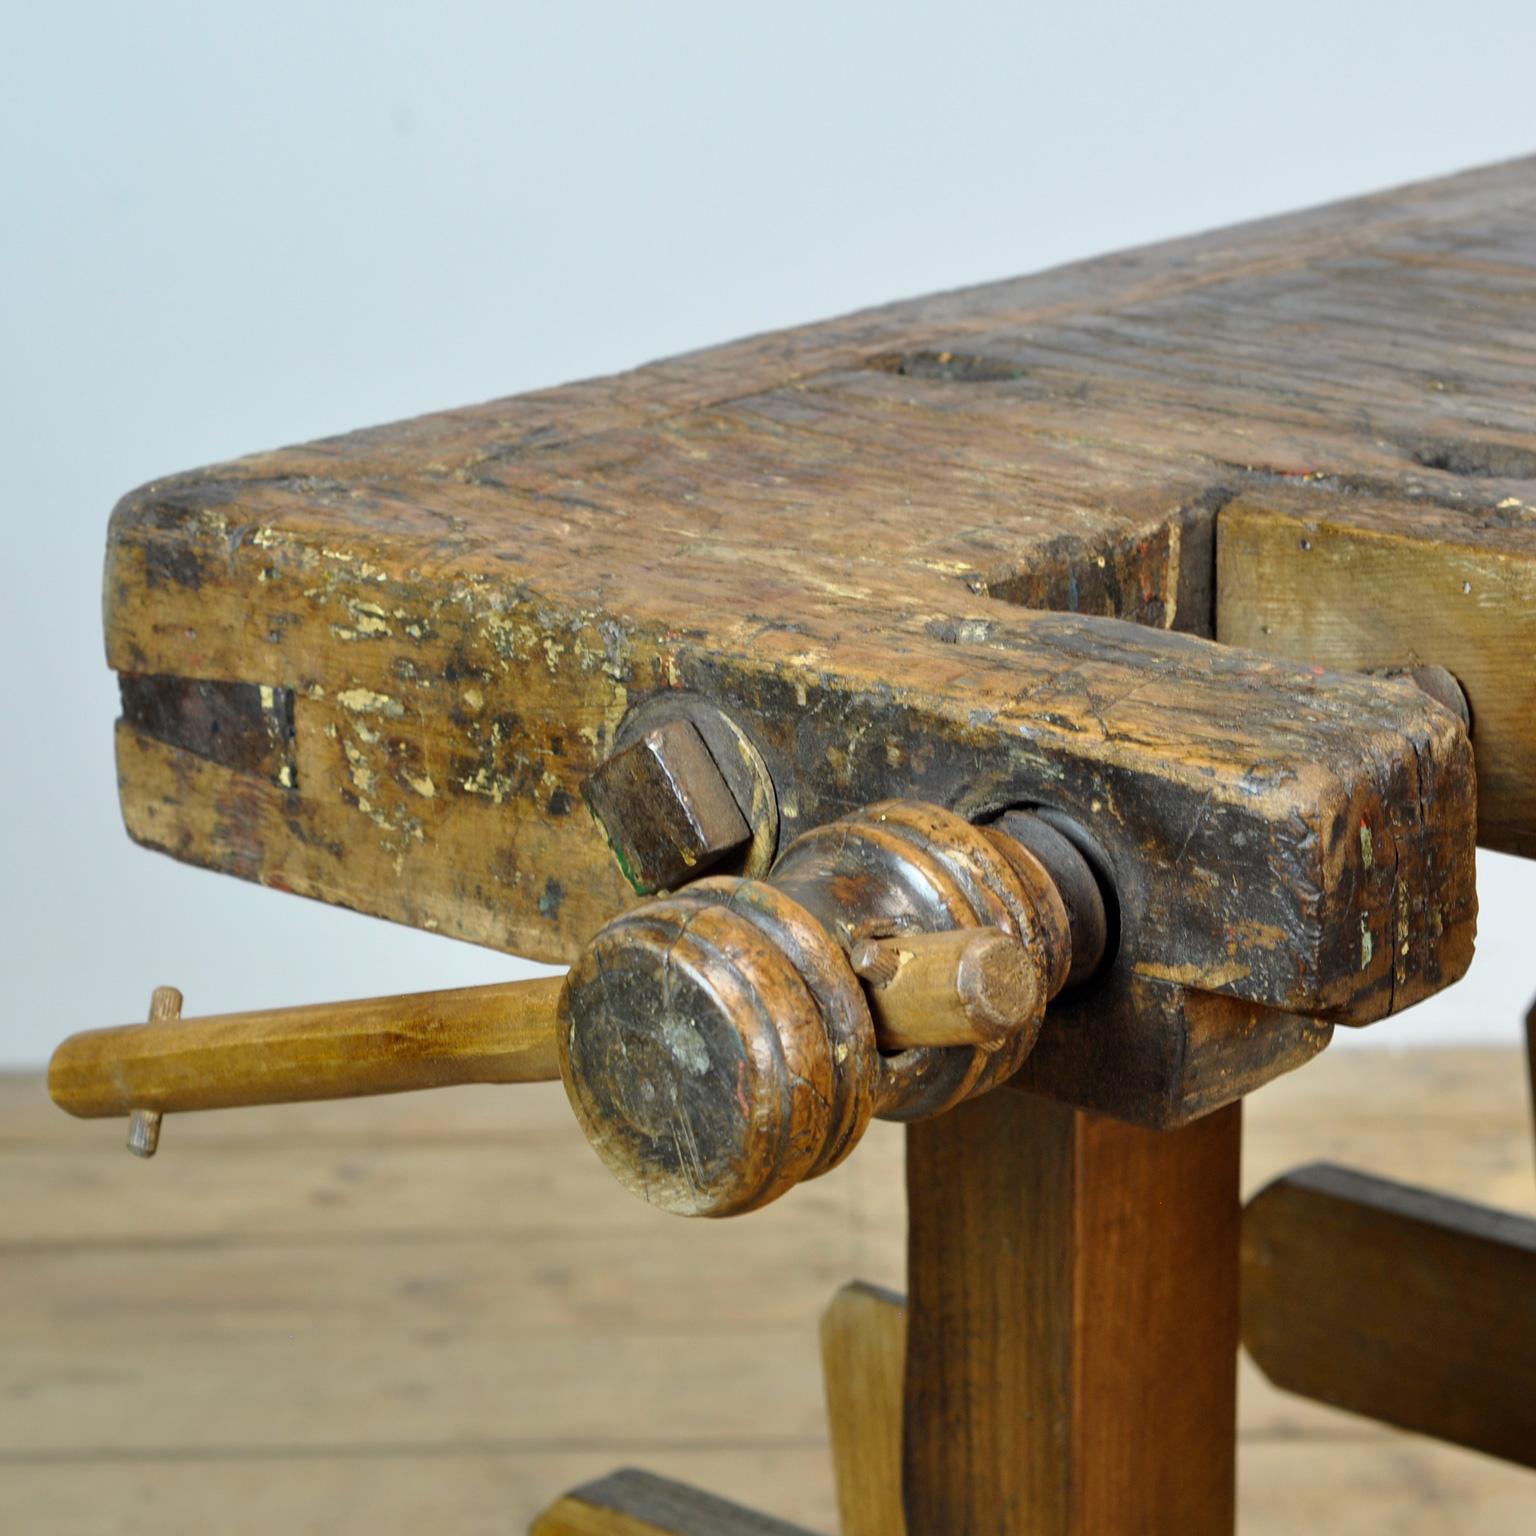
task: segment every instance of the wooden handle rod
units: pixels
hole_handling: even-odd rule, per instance
[[[147,1023],[77,1033],[58,1046],[49,1065],[49,1091],[56,1105],[81,1118],[133,1116],[129,1146],[140,1155],[152,1155],[165,1113],[375,1095],[470,1083],[523,1083],[558,1079],[557,1015],[562,976],[495,985],[190,1019],[179,1017],[180,995],[170,988],[157,989]],[[918,1044],[999,1046],[1044,1003],[1022,944],[996,929],[969,929],[869,942],[856,948],[853,963],[866,982],[880,1048],[897,1051]]]
[[[49,1064],[49,1092],[56,1104],[76,1116],[98,1118],[147,1111],[162,1113],[370,1095],[469,1083],[514,1083],[553,1080],[560,1076],[555,1040],[557,1005],[563,978],[556,976],[487,986],[183,1020],[161,1016],[150,1023],[82,1032],[62,1041]]]

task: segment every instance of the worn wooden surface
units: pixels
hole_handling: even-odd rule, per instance
[[[1354,493],[1321,500],[1312,488],[1267,489],[1229,504],[1221,515],[1218,534],[1218,639],[1326,665],[1359,669],[1404,664],[1439,664],[1454,674],[1470,705],[1478,773],[1479,839],[1487,846],[1536,857],[1536,436],[1533,431],[1523,492],[1510,482],[1488,491],[1474,478],[1465,505],[1427,505],[1422,501]],[[1536,324],[1526,321],[1532,358],[1536,358]],[[1535,276],[1526,293],[1526,308],[1536,305]],[[1498,326],[1497,309],[1481,323]]]
[[[563,1492],[622,1465],[640,1465],[830,1536],[837,1522],[816,1330],[829,1299],[852,1276],[904,1289],[902,1130],[880,1123],[843,1168],[745,1222],[688,1224],[656,1215],[618,1189],[586,1149],[557,1085],[467,1088],[385,1099],[182,1116],[171,1124],[159,1156],[146,1165],[122,1152],[120,1124],[68,1120],[49,1103],[40,1077],[0,1079],[0,1530],[63,1536],[149,1536],[216,1529],[225,1535],[509,1536]],[[1493,1205],[1536,1215],[1536,1181],[1522,1067],[1516,1051],[1335,1052],[1256,1095],[1245,1108],[1245,1184],[1250,1191],[1306,1159],[1326,1157]],[[1244,1536],[1528,1535],[1536,1505],[1536,1474],[1281,1393],[1248,1367],[1242,1377],[1238,1496]]]
[[[1283,1388],[1412,1430],[1536,1468],[1536,1221],[1329,1164],[1314,1163],[1297,1169],[1261,1192],[1245,1211],[1243,1226],[1243,1337],[1249,1351],[1271,1380]]]
[[[1239,1105],[1175,1132],[1147,1132],[1028,1095],[995,1095],[908,1130],[909,1286],[903,1461],[906,1520],[910,1532],[970,1536],[1007,1531],[1023,1536],[1125,1536],[1148,1530],[1231,1536],[1235,1495]]]
[[[840,1288],[821,1321],[821,1359],[827,1406],[828,1438],[837,1497],[839,1536],[904,1536],[906,1528],[902,1496],[902,1425],[906,1343],[906,1306],[904,1296],[857,1280]]]
[[[1443,984],[1464,964],[1470,897],[1462,851],[1473,804],[1468,765],[1449,725],[1409,689],[1212,651],[1190,636],[1106,628],[1089,614],[1211,633],[1214,538],[1223,507],[1299,498],[1321,516],[1389,499],[1436,551],[1470,524],[1513,574],[1479,601],[1495,611],[1523,589],[1529,525],[1532,355],[1521,339],[1530,299],[1536,173],[1527,162],[716,349],[617,376],[327,440],[159,482],[125,499],[112,524],[107,581],[108,658],[123,674],[253,684],[293,703],[292,759],[239,766],[131,723],[118,737],[125,814],[132,834],[181,858],[520,952],[561,959],[628,898],[622,877],[580,805],[580,790],[635,704],[672,690],[726,703],[771,768],[785,834],[895,792],[976,810],[1044,800],[1087,825],[1121,876],[1121,949],[1102,1005],[1120,1073],[1048,1039],[1036,1059],[1037,1087],[1061,1094],[1097,1071],[1087,1103],[1164,1121],[1190,1117],[1317,1048],[1281,1014],[1370,1019]],[[1511,843],[1523,814],[1503,792],[1520,779],[1494,731],[1484,745],[1485,831]]]

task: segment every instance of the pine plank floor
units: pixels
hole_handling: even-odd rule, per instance
[[[815,1335],[818,1312],[846,1278],[903,1286],[901,1134],[878,1125],[845,1168],[747,1220],[709,1225],[654,1215],[613,1186],[574,1128],[559,1087],[448,1090],[399,1098],[168,1119],[159,1158],[142,1165],[122,1151],[120,1124],[71,1122],[48,1105],[38,1076],[0,1076],[0,1530],[59,1536],[296,1532],[510,1536],[566,1487],[624,1464],[641,1464],[825,1532],[834,1528]],[[1251,1190],[1292,1164],[1326,1157],[1507,1208],[1536,1212],[1536,1174],[1523,1062],[1513,1051],[1335,1051],[1249,1101],[1244,1181]],[[1536,1475],[1282,1396],[1244,1368],[1240,1475],[1243,1536],[1406,1536],[1450,1531],[1502,1536],[1536,1530]]]

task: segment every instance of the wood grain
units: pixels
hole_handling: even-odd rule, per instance
[[[1223,509],[1218,525],[1218,639],[1336,668],[1441,665],[1455,676],[1470,704],[1477,779],[1479,841],[1490,847],[1536,857],[1536,473],[1534,468],[1529,507],[1518,499],[1491,509],[1435,507],[1363,494],[1323,502],[1307,491],[1270,490],[1247,495]]]
[[[1536,1466],[1536,1222],[1336,1166],[1314,1163],[1288,1174],[1255,1196],[1243,1219],[1243,1341],[1273,1383],[1312,1398],[1529,1466]]]
[[[839,1514],[839,1536],[904,1536],[906,1528],[902,1497],[902,1427],[906,1340],[906,1304],[903,1295],[856,1281],[841,1288],[823,1316],[820,1331],[823,1379],[827,1403],[828,1430]]]
[[[1110,1536],[1138,1531],[1230,1532],[1234,1518],[1239,1110],[1236,1106],[1176,1132],[1148,1132],[1022,1095],[998,1095],[908,1130],[909,1300],[903,1455],[907,1524],[913,1532]]]
[[[563,978],[547,977],[477,987],[205,1017],[152,1019],[152,1023],[81,1032],[59,1044],[49,1066],[49,1093],[58,1106],[79,1117],[111,1117],[137,1110],[175,1112],[382,1094],[469,1083],[527,1083],[557,1079],[556,1010]]]
[[[130,1114],[129,1149],[151,1156],[160,1114],[490,1082],[527,1083],[562,1076],[583,1129],[622,1183],[655,1204],[692,1214],[731,1214],[759,1206],[837,1164],[863,1133],[872,1112],[908,1119],[994,1085],[1015,1071],[1037,1035],[1048,993],[1067,977],[1071,929],[1064,904],[1044,866],[998,827],[984,833],[952,813],[918,803],[884,802],[793,844],[767,883],[734,877],[701,881],[676,897],[646,903],[606,925],[565,978],[182,1020],[179,992],[157,989],[148,1024],[76,1033],[53,1052],[49,1090],[58,1106],[83,1118]],[[900,937],[861,941],[857,935],[896,929]]]

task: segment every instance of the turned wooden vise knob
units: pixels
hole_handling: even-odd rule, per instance
[[[984,829],[934,805],[895,801],[874,805],[803,835],[786,850],[767,879],[710,878],[625,913],[605,926],[572,969],[561,997],[557,1043],[563,1080],[585,1134],[618,1180],[651,1203],[682,1214],[722,1216],[754,1209],[837,1165],[860,1139],[872,1116],[909,1120],[937,1114],[1013,1075],[1033,1047],[1049,998],[1098,964],[1105,947],[1105,912],[1092,872],[1070,841],[1035,817],[1014,814]]]

